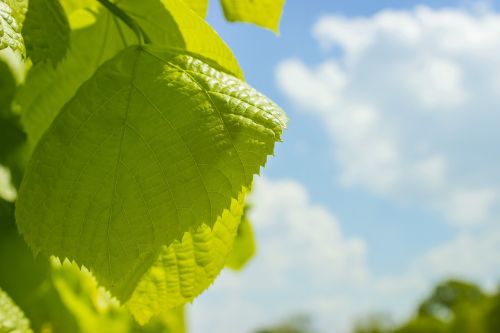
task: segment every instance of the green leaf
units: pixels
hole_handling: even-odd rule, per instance
[[[78,87],[94,73],[98,66],[116,54],[128,44],[136,43],[135,35],[103,8],[95,18],[95,24],[73,31],[70,40],[70,48],[65,58],[55,69],[47,63],[40,63],[29,71],[25,84],[18,91],[15,102],[22,116],[22,123],[28,135],[30,146],[34,147],[62,107],[75,93]],[[125,0],[120,2],[120,6],[138,20],[155,44],[167,45],[199,54],[219,65],[229,72],[242,77],[241,71],[231,51],[203,19],[199,17],[180,1],[167,1],[163,4],[157,0]],[[78,7],[87,5],[86,1],[81,2],[65,0],[63,3],[73,15],[73,20],[78,22]],[[84,22],[88,21],[89,12],[84,12]]]
[[[19,185],[21,174],[25,161],[22,150],[26,141],[26,136],[20,124],[19,115],[13,113],[11,106],[16,89],[16,83],[13,75],[8,65],[0,60],[0,164],[9,168],[15,185]]]
[[[39,139],[63,106],[74,94],[79,86],[93,74],[100,64],[117,54],[124,46],[112,16],[105,11],[97,16],[95,24],[72,32],[70,41],[70,48],[66,56],[55,69],[50,63],[41,63],[33,67],[28,73],[25,84],[19,88],[14,102],[20,110],[22,123],[27,133],[31,147],[35,146]]]
[[[205,20],[191,10],[184,1],[160,0],[146,0],[142,1],[132,0],[124,0],[119,3],[119,6],[132,16],[151,38],[154,44],[185,50],[194,53],[207,59],[213,62],[218,66],[222,67],[225,71],[239,78],[243,78],[243,74],[231,50]]]
[[[217,218],[244,187],[250,186],[253,177],[265,163],[268,154],[272,154],[275,142],[279,140],[285,125],[285,116],[278,106],[240,80],[216,69],[188,54],[148,47],[129,47],[97,70],[96,74],[78,90],[73,99],[67,103],[35,149],[20,188],[16,211],[17,223],[28,244],[36,251],[72,259],[92,270],[99,281],[121,300],[128,299],[140,277],[155,260],[161,248],[204,224],[213,226]]]
[[[13,74],[8,65],[4,61],[0,60],[0,116],[6,116],[11,114],[11,104],[15,95],[16,87],[16,82]]]
[[[0,0],[0,50],[8,47],[15,51],[19,51],[23,56],[25,53],[25,49],[22,34],[21,36],[22,25],[27,6],[27,2],[23,0]]]
[[[128,307],[139,323],[145,323],[154,315],[161,315],[173,308],[191,301],[211,285],[224,267],[227,256],[231,250],[243,212],[244,202],[244,195],[240,195],[238,200],[233,199],[230,210],[226,210],[214,225],[213,229],[206,225],[202,225],[198,230],[184,234],[181,242],[176,242],[168,247],[164,246],[158,259],[141,280],[127,304]]]
[[[54,66],[63,59],[69,47],[70,29],[68,21],[59,0],[30,0],[25,22],[22,32],[25,42],[27,55],[30,57],[34,64],[45,61],[51,61]]]
[[[235,241],[232,249],[228,256],[226,266],[232,269],[237,271],[242,269],[254,255],[256,246],[254,237],[253,228],[246,215],[246,208],[245,213],[240,224],[239,224]]]
[[[32,332],[29,322],[26,318],[24,314],[6,293],[0,288],[0,333],[25,333]]]
[[[221,4],[223,8],[224,14],[227,20],[231,22],[237,22],[235,21],[253,23],[264,28],[266,28],[278,33],[279,29],[279,24],[285,2],[285,0],[221,0]]]
[[[208,8],[208,0],[183,0],[189,7],[201,17],[206,17]]]
[[[51,280],[51,269],[49,261],[45,258],[40,256],[34,258],[32,253],[18,233],[14,219],[14,204],[0,199],[0,273],[0,285],[16,302],[24,311],[31,322],[32,327],[35,332],[41,332],[43,326],[51,322],[51,332],[57,333],[78,332],[76,324],[73,319],[66,311],[57,293],[54,289]]]

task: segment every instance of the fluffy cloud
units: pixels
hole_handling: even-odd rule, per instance
[[[258,249],[256,257],[240,272],[224,271],[211,288],[195,301],[190,310],[190,328],[194,333],[212,331],[217,332],[246,333],[296,314],[310,314],[320,332],[349,332],[354,322],[370,313],[389,313],[396,320],[404,319],[436,282],[452,276],[476,280],[487,286],[493,286],[500,271],[500,232],[481,235],[464,234],[429,251],[415,260],[409,262],[406,270],[396,275],[377,275],[370,270],[367,264],[369,249],[364,241],[356,237],[346,237],[342,232],[339,221],[325,207],[314,204],[303,186],[292,180],[273,181],[262,177],[256,182],[252,198],[252,207],[250,218],[254,226]]]
[[[500,176],[496,167],[500,159],[494,152],[500,141],[497,125],[500,121],[500,56],[500,15],[490,12],[472,13],[461,10],[435,10],[425,7],[418,7],[410,11],[385,10],[369,18],[348,18],[340,16],[325,16],[313,27],[313,34],[325,51],[334,48],[340,49],[340,56],[334,57],[316,66],[310,66],[297,59],[284,60],[277,68],[277,81],[284,93],[301,108],[319,117],[331,136],[333,144],[332,151],[340,167],[339,182],[345,186],[356,186],[398,201],[408,201],[442,213],[453,225],[468,226],[492,223],[499,218],[500,196]]]
[[[358,238],[348,238],[343,235],[336,217],[325,208],[311,203],[308,193],[303,186],[293,180],[272,181],[265,179],[259,179],[255,186],[252,196],[252,208],[250,218],[254,225],[258,247],[257,255],[243,271],[238,273],[224,272],[216,282],[214,287],[196,301],[192,310],[193,314],[192,328],[194,332],[206,332],[208,326],[215,332],[247,332],[295,313],[317,314],[325,322],[320,324],[324,327],[347,327],[355,302],[352,298],[352,292],[367,284],[369,278],[366,263],[366,244]],[[332,316],[333,313],[345,315],[342,320]]]

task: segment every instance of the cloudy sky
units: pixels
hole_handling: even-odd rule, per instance
[[[249,82],[281,104],[290,117],[290,125],[282,144],[256,184],[251,218],[256,230],[259,254],[241,273],[224,272],[211,289],[196,300],[190,311],[192,332],[245,333],[296,314],[309,314],[321,332],[345,332],[356,318],[373,312],[390,314],[395,318],[404,318],[435,282],[450,276],[471,279],[490,289],[500,280],[500,176],[498,148],[500,141],[500,8],[495,2],[461,1],[375,1],[289,0],[285,8],[280,37],[252,26],[226,24],[213,0],[208,19],[235,51]]]

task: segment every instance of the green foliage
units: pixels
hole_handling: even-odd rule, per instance
[[[11,104],[15,94],[16,88],[16,83],[13,75],[8,65],[0,60],[0,164],[9,167],[15,185],[19,185],[25,162],[25,158],[23,150],[26,140],[26,136],[21,126],[19,116],[12,112]]]
[[[39,64],[29,71],[25,85],[18,91],[16,102],[22,116],[22,121],[32,146],[36,144],[65,103],[74,95],[78,87],[91,76],[102,63],[114,56],[128,45],[137,42],[134,33],[102,7],[97,15],[79,11],[77,4],[73,4],[69,9],[74,20],[91,15],[94,23],[77,30],[72,31],[70,48],[64,60],[55,68],[46,63]],[[140,0],[122,0],[120,6],[138,20],[144,30],[154,43],[199,54],[239,77],[242,77],[241,71],[232,53],[226,45],[207,24],[180,1]],[[79,4],[85,7],[86,1]]]
[[[25,42],[27,55],[35,64],[44,61],[51,61],[54,66],[64,57],[69,46],[70,28],[65,14],[59,0],[30,0],[27,14],[22,32]]]
[[[431,295],[419,305],[415,315],[405,323],[394,327],[374,321],[369,325],[359,325],[353,332],[360,333],[474,333],[495,333],[500,331],[500,321],[498,320],[500,312],[500,290],[495,294],[491,295],[484,292],[477,286],[467,282],[456,280],[449,280],[437,286]]]
[[[203,291],[210,286],[224,267],[226,258],[232,247],[243,212],[244,200],[244,195],[240,195],[239,200],[233,200],[230,210],[226,210],[218,219],[213,228],[203,225],[194,232],[185,234],[181,242],[176,242],[168,247],[163,247],[158,259],[145,275],[135,290],[133,295],[127,305],[137,320],[141,323],[145,323],[155,314],[161,314],[173,308],[191,301]]]
[[[0,288],[0,333],[27,333],[32,332],[29,326],[29,322],[25,316],[22,312],[4,291]]]
[[[22,85],[18,86],[7,65],[0,61],[0,161],[13,174],[16,185],[23,179],[15,205],[0,199],[0,286],[27,316],[35,332],[99,332],[104,327],[111,332],[185,332],[184,306],[209,287],[225,265],[240,269],[254,252],[253,236],[247,219],[240,225],[246,191],[281,137],[286,121],[283,110],[243,81],[243,73],[229,47],[205,21],[207,0],[30,0],[26,21],[27,0],[0,0],[0,48],[9,47],[24,54],[25,43],[32,66],[28,65]],[[228,264],[228,257],[236,238],[236,244]],[[0,309],[0,319],[8,312]]]
[[[245,211],[238,228],[235,241],[232,249],[227,259],[226,266],[232,269],[237,271],[242,269],[254,255],[256,246],[254,236],[253,229],[251,224],[248,219],[247,213],[247,209],[245,206]]]
[[[299,314],[291,317],[282,323],[270,327],[257,330],[255,333],[314,333],[315,331],[312,326],[310,318],[304,315]]]
[[[166,312],[163,317],[154,319],[145,326],[139,326],[132,317],[126,308],[122,307],[103,289],[98,287],[96,281],[88,271],[80,271],[77,266],[66,261],[63,265],[58,261],[39,256],[35,259],[26,245],[17,233],[14,221],[14,209],[13,204],[0,200],[0,272],[0,286],[12,296],[30,319],[35,333],[45,330],[55,333],[79,332],[86,333],[100,332],[102,327],[107,327],[107,331],[117,333],[140,332],[146,333],[161,332],[172,332],[179,333],[184,332],[184,317],[183,308],[176,308]],[[7,312],[0,309],[0,317]]]
[[[221,2],[226,19],[232,22],[237,21],[242,22],[253,23],[278,33],[281,16],[285,2],[285,0],[221,0]]]
[[[192,10],[202,17],[205,17],[207,13],[208,7],[208,0],[183,0]]]
[[[25,49],[23,38],[21,32],[27,5],[27,1],[23,0],[0,0],[0,50],[8,47],[15,51],[18,51],[24,55]]]
[[[217,218],[244,186],[250,186],[252,179],[273,149],[274,141],[279,140],[284,124],[284,119],[279,108],[260,94],[239,80],[215,69],[190,55],[151,47],[131,47],[98,69],[95,75],[79,89],[74,98],[64,107],[34,151],[19,193],[16,214],[19,229],[34,250],[72,259],[92,269],[101,283],[107,287],[121,300],[126,300],[140,276],[156,257],[161,246],[167,245],[203,224],[213,226]]]

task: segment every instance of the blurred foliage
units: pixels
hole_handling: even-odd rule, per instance
[[[248,213],[250,206],[246,204],[242,218],[240,223],[238,227],[237,234],[234,242],[233,247],[226,261],[226,266],[231,269],[238,271],[245,267],[248,262],[254,257],[256,249],[256,244],[254,236],[253,228],[248,218]]]
[[[21,127],[18,114],[13,113],[11,108],[16,89],[16,82],[13,74],[9,67],[4,61],[0,60],[0,164],[9,167],[13,180],[14,185],[19,185],[25,161],[22,148],[26,140],[26,136]]]
[[[353,333],[500,333],[500,288],[495,294],[488,294],[472,283],[456,280],[449,280],[436,286],[432,294],[420,304],[412,317],[403,324],[390,326],[380,318],[374,318],[356,324]]]
[[[301,314],[293,316],[282,323],[255,331],[255,333],[312,333],[317,332],[313,328],[311,319],[306,315]]]
[[[14,204],[0,199],[0,272],[0,286],[16,303],[30,321],[34,332],[55,333],[88,333],[103,332],[104,327],[106,332],[121,333],[185,333],[184,308],[175,308],[161,318],[154,318],[147,325],[141,326],[135,322],[128,310],[111,297],[104,289],[98,288],[95,280],[87,270],[80,271],[77,266],[67,261],[62,264],[56,260],[50,260],[41,256],[34,258],[31,252],[18,233],[14,221]]]

